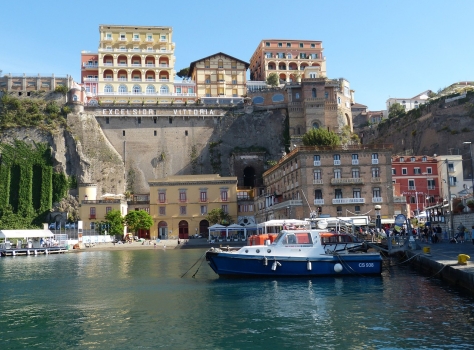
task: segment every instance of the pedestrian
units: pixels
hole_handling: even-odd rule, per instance
[[[157,245],[155,241],[154,244],[154,249],[156,249]]]
[[[458,243],[457,239],[459,238],[460,243],[464,243],[464,234],[465,228],[461,222],[457,228],[458,232],[454,238],[456,242],[457,243]]]

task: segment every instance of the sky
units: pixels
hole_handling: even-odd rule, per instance
[[[384,109],[386,100],[391,97],[410,98],[428,89],[436,91],[459,81],[474,81],[474,31],[473,26],[474,0],[341,0],[337,1],[303,0],[290,1],[274,0],[233,1],[195,0],[168,1],[154,0],[76,2],[68,0],[24,0],[3,2],[1,7],[0,68],[3,74],[18,74],[71,75],[76,81],[80,82],[80,54],[82,50],[97,52],[99,41],[98,25],[105,24],[148,26],[173,26],[173,41],[176,45],[176,71],[189,66],[191,62],[218,52],[222,52],[248,62],[260,41],[264,39],[301,39],[322,41],[327,64],[328,78],[346,78],[355,92],[355,101],[368,106],[372,111]]]

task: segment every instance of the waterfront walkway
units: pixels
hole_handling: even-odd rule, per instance
[[[451,243],[444,241],[435,244],[427,243],[420,243],[422,250],[407,250],[407,256],[412,259],[409,261],[417,268],[436,278],[439,278],[451,284],[468,290],[474,294],[474,246],[471,239],[463,243]],[[458,264],[458,256],[461,254],[469,255],[471,259],[467,261],[467,264]],[[429,247],[430,253],[425,253],[422,247]]]

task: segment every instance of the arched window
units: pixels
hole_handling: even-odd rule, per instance
[[[312,125],[313,129],[318,129],[320,127],[318,123],[317,122],[313,122],[313,123]]]
[[[264,98],[260,96],[257,96],[253,98],[253,103],[256,104],[263,104],[264,100]]]
[[[288,53],[287,56],[288,59],[291,59],[292,58],[292,54],[290,53]]]
[[[104,93],[112,93],[113,91],[113,89],[112,85],[105,85],[104,89]]]
[[[167,94],[169,93],[169,89],[168,86],[164,85],[160,87],[160,94]]]
[[[152,85],[148,85],[146,89],[146,94],[154,94],[155,92],[155,87]]]
[[[312,97],[315,98],[317,97],[316,89],[314,87],[312,90]]]
[[[139,94],[141,91],[141,87],[138,85],[134,85],[133,88],[133,93],[135,94]]]
[[[276,94],[272,96],[272,101],[275,102],[279,102],[284,101],[284,97],[283,94]]]
[[[124,85],[120,85],[118,90],[119,94],[126,94],[127,92],[127,87]]]

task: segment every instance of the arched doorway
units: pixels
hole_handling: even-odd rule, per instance
[[[199,224],[199,233],[200,233],[202,237],[208,237],[209,233],[208,229],[209,227],[209,222],[206,220],[201,220]]]
[[[249,166],[244,169],[244,184],[242,184],[246,187],[255,187],[255,172],[254,168]]]
[[[168,239],[168,227],[166,222],[162,221],[161,220],[158,224],[158,238],[161,239]]]
[[[183,220],[179,222],[179,238],[182,239],[187,239],[189,238],[189,234],[188,230],[189,230],[187,221]]]

